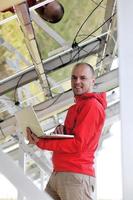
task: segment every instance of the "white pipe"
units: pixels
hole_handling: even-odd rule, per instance
[[[52,200],[52,199],[48,194],[41,191],[25,176],[21,168],[17,167],[15,164],[8,155],[4,154],[0,148],[0,172],[16,187],[23,195],[24,196],[29,200],[38,200],[36,199],[43,200]]]
[[[133,144],[133,88],[132,90],[133,82],[133,27],[132,23],[133,15],[133,1],[131,0],[118,0],[118,37],[119,41],[118,42],[119,62],[120,68],[119,66],[120,88],[120,103],[121,123],[121,127],[122,135],[121,133],[122,151],[122,164],[123,194],[123,200],[132,200],[133,198]]]

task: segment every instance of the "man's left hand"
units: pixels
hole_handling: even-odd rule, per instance
[[[39,141],[39,137],[36,136],[29,127],[26,128],[27,136],[27,140],[28,140],[30,144],[35,144]]]

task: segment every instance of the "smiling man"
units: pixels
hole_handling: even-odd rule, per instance
[[[89,64],[85,63],[79,63],[74,66],[72,71],[71,80],[71,84],[75,99],[75,104],[70,107],[67,114],[64,125],[58,125],[55,130],[55,134],[65,134],[65,133],[74,135],[74,139],[63,139],[59,140],[57,139],[51,140],[38,138],[28,127],[27,130],[27,136],[30,143],[36,145],[41,149],[53,151],[52,161],[53,163],[53,172],[47,185],[46,190],[55,200],[95,200],[95,167],[94,169],[95,154],[98,144],[99,140],[102,130],[105,118],[106,98],[105,93],[93,93],[93,88],[95,81],[95,75],[93,67]]]
[[[79,64],[75,65],[75,66],[72,71],[71,82],[72,89],[75,95],[81,95],[88,92],[92,92],[93,91],[93,87],[95,83],[95,75],[94,70],[91,65],[90,65],[86,63],[82,63],[84,64]]]

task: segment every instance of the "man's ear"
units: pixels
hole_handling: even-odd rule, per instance
[[[96,80],[94,77],[92,80],[92,84],[94,87]]]

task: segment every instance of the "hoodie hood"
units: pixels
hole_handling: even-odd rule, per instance
[[[101,92],[103,93],[86,93],[79,96],[75,96],[76,103],[79,101],[87,99],[95,98],[96,99],[100,102],[104,109],[106,109],[107,105],[106,94],[106,92]]]

